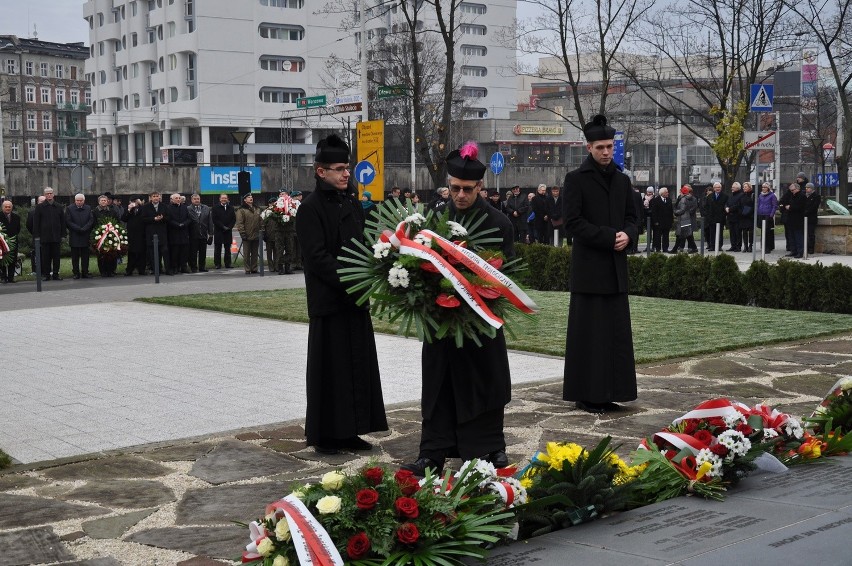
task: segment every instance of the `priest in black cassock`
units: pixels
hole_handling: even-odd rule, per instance
[[[422,428],[419,455],[416,461],[401,466],[422,477],[428,467],[440,475],[447,457],[460,457],[464,460],[479,458],[490,462],[499,468],[508,465],[503,427],[505,405],[511,400],[511,381],[505,339],[502,329],[498,329],[495,337],[479,336],[481,347],[467,338],[460,349],[452,337],[422,344]],[[502,241],[501,250],[508,260],[514,257],[514,233],[512,223],[504,213],[479,196],[486,167],[477,158],[476,143],[468,142],[462,149],[451,152],[446,159],[450,200],[447,206],[450,220],[458,220],[463,217],[483,214],[488,217],[481,225],[482,229],[497,228]]]
[[[353,246],[352,239],[363,242],[365,215],[349,176],[350,149],[342,139],[334,134],[318,142],[314,163],[316,189],[302,201],[296,220],[296,231],[301,247],[308,305],[309,325],[307,364],[307,406],[305,426],[307,444],[322,454],[335,454],[342,450],[370,450],[372,445],[357,435],[388,429],[383,400],[374,335],[368,305],[360,306],[355,305],[356,297],[347,293],[337,271],[342,266],[337,259],[343,247]]]
[[[627,251],[637,238],[637,216],[629,178],[619,170],[613,160],[615,129],[609,126],[604,116],[597,115],[583,128],[589,154],[579,168],[567,174],[564,182],[566,230],[573,235],[570,284],[570,302],[566,346],[563,399],[575,402],[578,409],[594,413],[620,410],[615,401],[631,401],[637,398],[636,376],[628,295]]]

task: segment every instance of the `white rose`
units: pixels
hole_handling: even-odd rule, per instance
[[[317,509],[320,514],[335,514],[341,509],[341,498],[333,495],[322,497],[316,504]]]
[[[346,476],[336,471],[332,471],[327,473],[323,476],[321,480],[321,484],[325,489],[329,490],[334,491],[338,490],[342,486]]]
[[[289,566],[289,561],[285,556],[281,555],[278,555],[274,560],[272,564],[272,566]]]
[[[277,524],[275,530],[275,535],[278,540],[283,542],[287,542],[291,539],[291,535],[289,526],[288,522],[286,518],[282,518]]]
[[[266,536],[257,546],[257,552],[263,556],[267,556],[274,551],[274,543]]]

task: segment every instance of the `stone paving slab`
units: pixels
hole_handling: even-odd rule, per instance
[[[0,566],[18,566],[41,563],[48,563],[71,560],[75,557],[64,547],[52,527],[39,527],[30,529],[4,533],[0,533]]]
[[[85,535],[95,539],[114,539],[119,538],[129,529],[156,511],[157,510],[153,508],[133,512],[111,517],[102,518],[84,522],[82,526]]]
[[[189,474],[215,485],[298,470],[305,467],[304,463],[274,451],[234,439],[223,441],[219,445],[196,461]]]
[[[0,493],[0,508],[3,512],[0,516],[0,529],[17,528],[56,522],[68,519],[85,518],[109,513],[109,510],[101,507],[74,504],[46,498],[23,495],[13,495],[5,493]]]
[[[111,507],[136,509],[144,507],[160,506],[175,500],[175,496],[172,490],[156,481],[132,479],[128,480],[102,480],[91,482],[62,495],[61,499],[90,502]]]
[[[753,474],[743,480],[733,493],[739,498],[781,502],[797,506],[815,507],[820,509],[835,510],[852,506],[852,457],[837,457],[826,460],[794,467],[784,474],[775,474],[761,473]]]
[[[161,528],[146,530],[129,535],[126,540],[159,548],[184,551],[192,554],[209,556],[215,558],[235,559],[240,556],[248,539],[245,528],[235,526],[213,526],[204,528],[204,536],[199,536],[199,529],[195,527],[183,527]]]

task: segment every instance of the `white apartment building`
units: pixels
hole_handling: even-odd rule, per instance
[[[292,160],[298,164],[314,153],[315,140],[333,130],[340,130],[344,122],[331,116],[283,120],[293,115],[298,98],[326,94],[330,104],[334,98],[325,63],[331,55],[348,56],[357,52],[354,32],[340,29],[348,14],[319,13],[327,4],[322,0],[86,0],[82,11],[89,24],[90,50],[85,69],[91,83],[92,111],[87,124],[96,141],[98,164],[149,164],[162,162],[168,148],[186,148],[201,164],[234,164],[236,151],[230,132],[238,130],[255,132],[245,147],[248,164],[283,164],[285,151],[304,158]],[[514,48],[497,44],[497,26],[508,25],[515,18],[516,0],[501,0],[495,3],[463,3],[459,63],[466,94],[474,100],[475,115],[506,114],[515,107],[515,79],[507,80],[504,74],[513,67]]]

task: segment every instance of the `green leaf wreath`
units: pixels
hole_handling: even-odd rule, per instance
[[[400,223],[407,222],[412,238],[420,230],[429,230],[451,241],[464,241],[463,245],[510,278],[517,277],[526,267],[520,258],[507,260],[499,250],[503,240],[497,228],[486,228],[482,225],[488,216],[483,213],[473,213],[451,221],[447,211],[441,214],[429,211],[423,216],[413,207],[393,199],[382,204],[366,222],[365,235],[368,245],[355,241],[355,248],[345,248],[339,259],[346,267],[339,269],[342,281],[348,285],[348,293],[358,295],[357,303],[361,305],[371,301],[371,313],[392,323],[399,322],[399,334],[413,335],[426,342],[452,337],[459,348],[468,339],[479,345],[481,336],[494,337],[497,331],[464,302],[458,298],[452,283],[421,258],[401,254],[398,249],[382,242],[383,233],[395,231]],[[490,283],[469,271],[459,263],[455,268],[468,280],[493,314],[503,320],[506,331],[513,336],[511,325],[528,316],[492,287]],[[430,249],[440,253],[440,247],[433,241]]]

